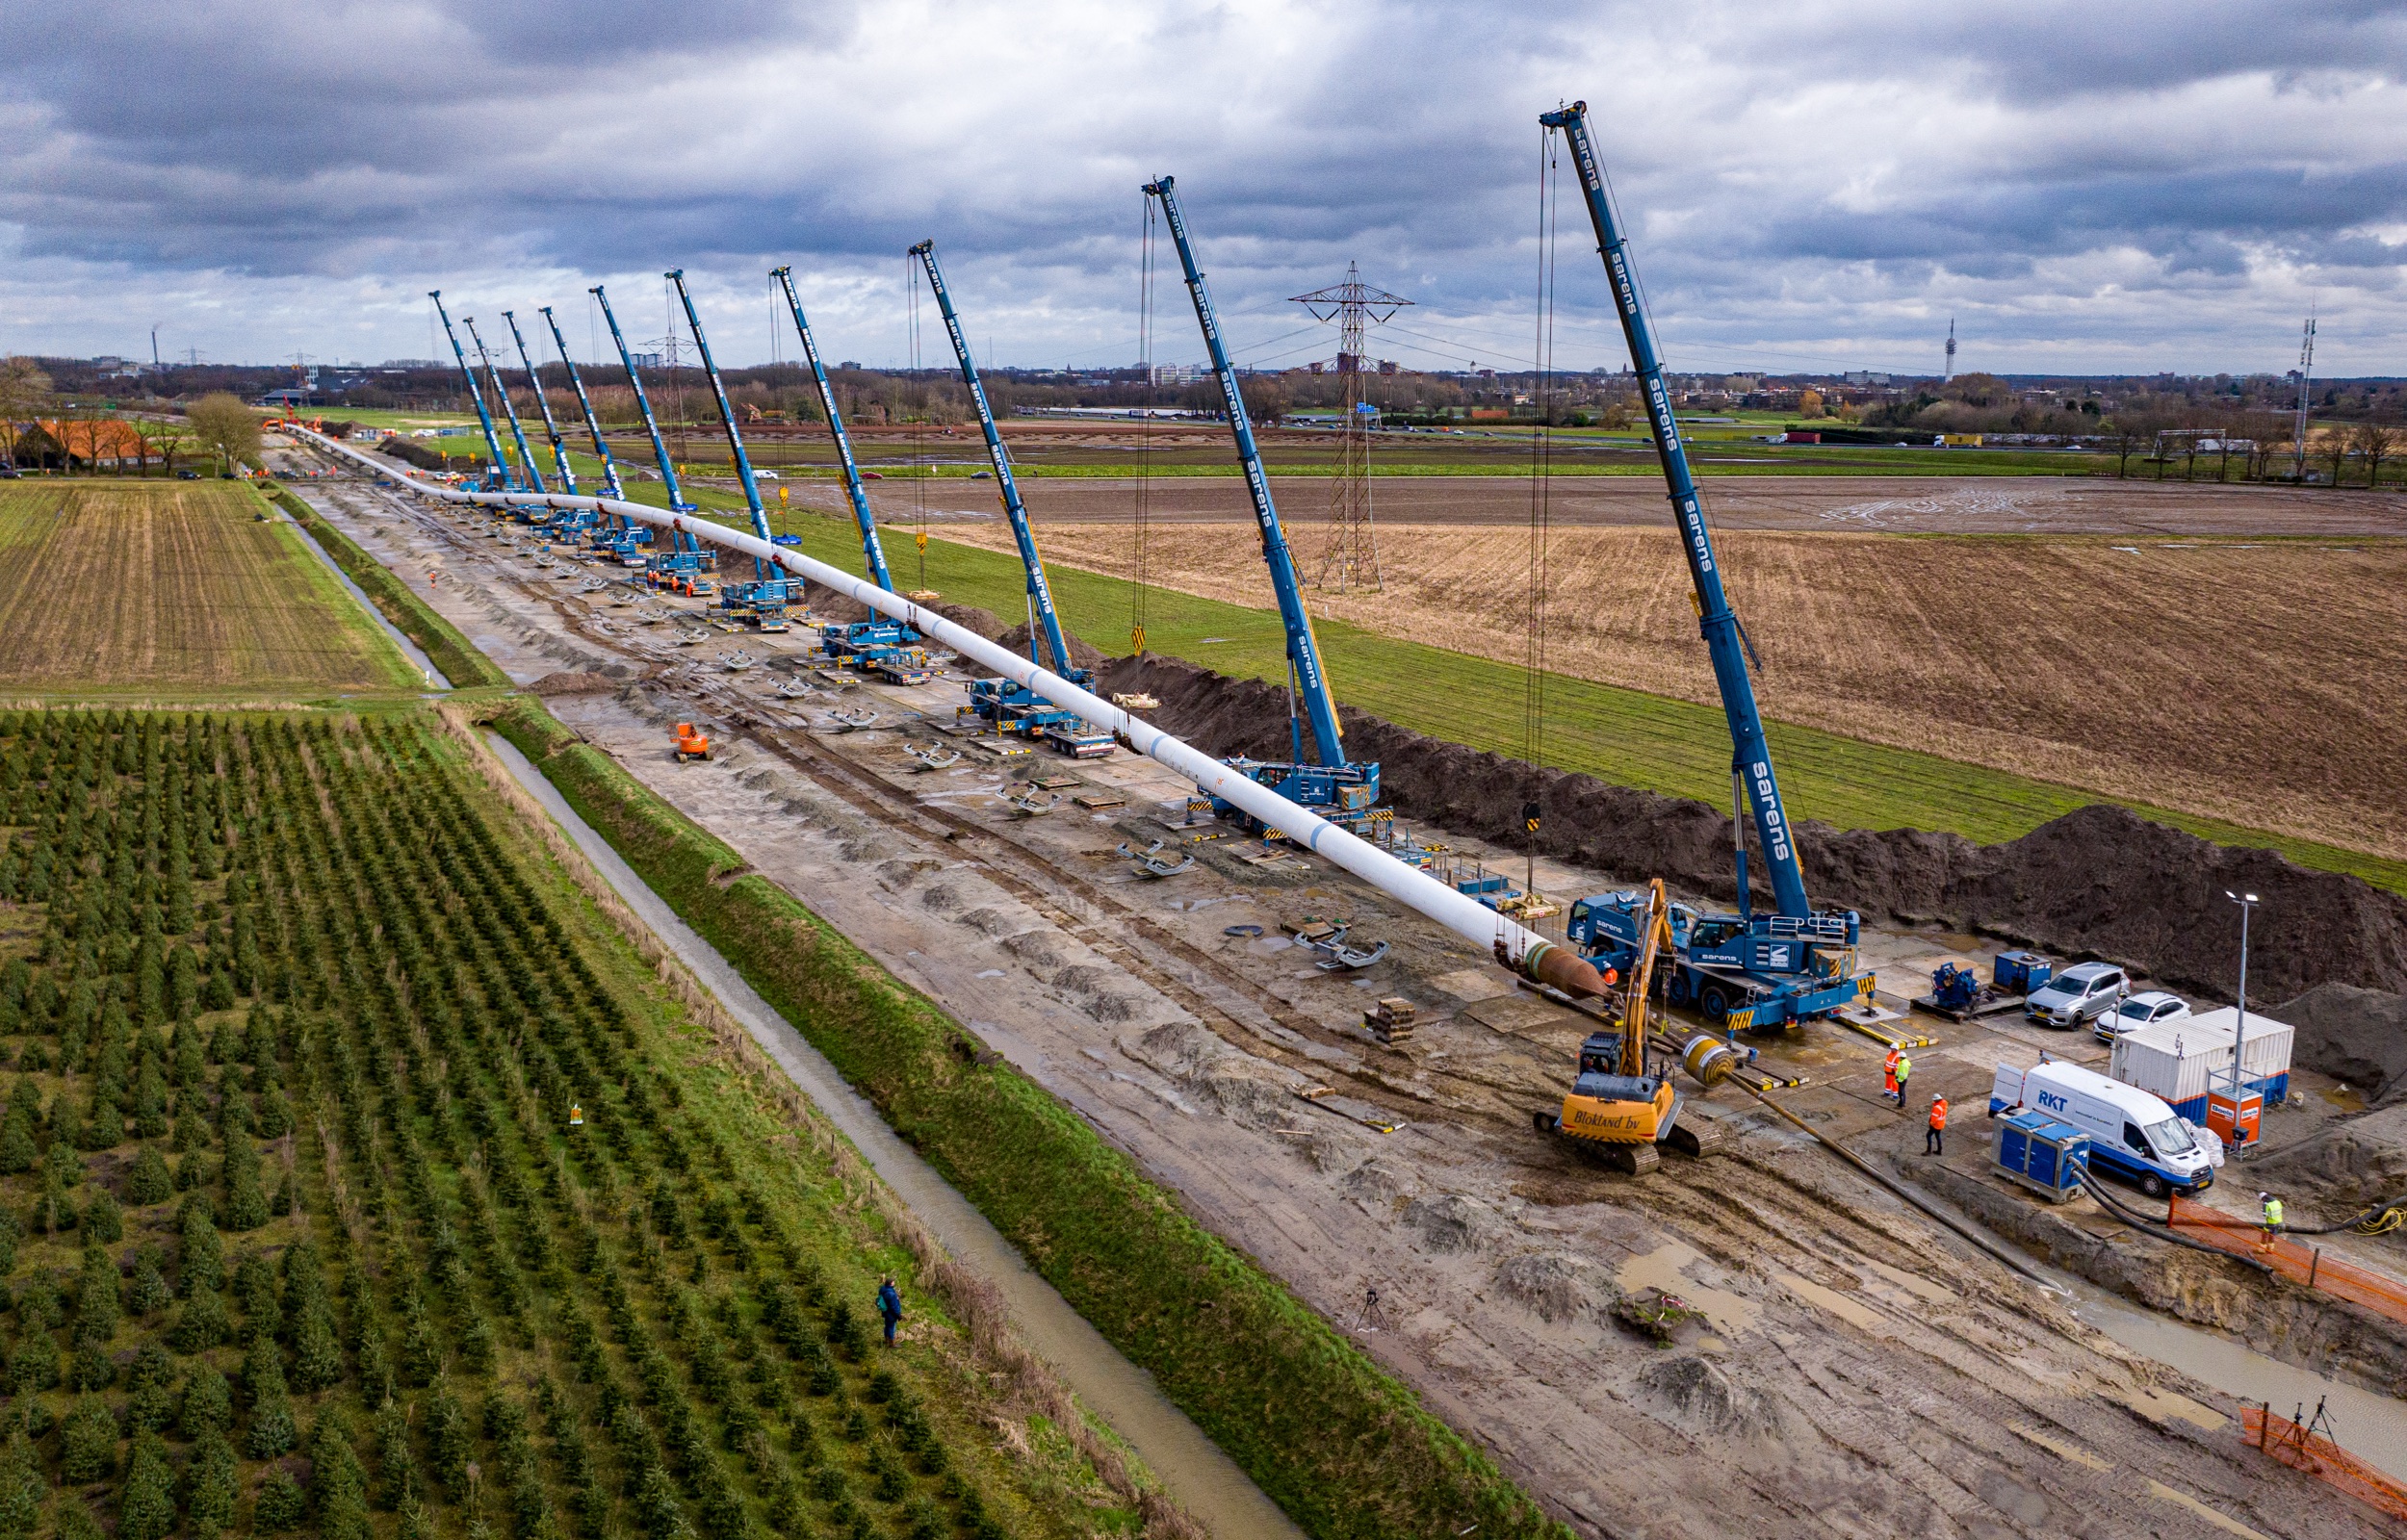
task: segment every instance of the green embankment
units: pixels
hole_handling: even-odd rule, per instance
[[[405,582],[321,517],[291,491],[278,488],[272,500],[301,526],[393,624],[427,654],[454,688],[508,687],[512,681],[447,621],[415,595]]]
[[[1957,833],[1983,843],[2012,839],[2083,806],[2118,799],[1925,753],[1883,746],[1774,721],[1767,729],[1792,813],[1852,830],[1908,828]],[[1550,673],[1546,680],[1546,760],[1618,784],[1727,805],[1727,729],[1720,708]],[[1343,702],[1437,738],[1508,755],[1522,753],[1523,674],[1512,666],[1322,619],[1315,630]],[[1145,595],[1148,648],[1242,678],[1284,678],[1283,634],[1275,614],[1155,588]],[[1024,578],[1015,555],[931,538],[922,562],[906,530],[888,529],[886,551],[899,587],[935,589],[949,601],[989,607],[1009,624],[1024,614]],[[2148,805],[2128,803],[2140,815],[2224,845],[2276,849],[2304,866],[2356,875],[2376,886],[2407,894],[2407,862]],[[1109,652],[1127,651],[1131,586],[1122,578],[1048,563],[1054,598],[1068,628]],[[858,534],[847,521],[797,516],[781,522],[810,555],[851,572],[859,570]]]
[[[493,720],[654,888],[878,1106],[882,1116],[1000,1229],[1042,1274],[1313,1535],[1382,1540],[1403,1535],[1561,1536],[1566,1532],[1499,1475],[1486,1455],[1420,1407],[1414,1396],[1248,1260],[1202,1228],[1068,1108],[1008,1066],[975,1065],[971,1040],[930,1001],[909,989],[783,890],[755,874],[722,886],[713,879],[747,863],[523,697],[509,702]]]

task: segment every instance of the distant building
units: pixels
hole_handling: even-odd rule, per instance
[[[1151,382],[1156,386],[1184,385],[1208,377],[1210,371],[1206,366],[1195,364],[1153,365],[1151,372]]]

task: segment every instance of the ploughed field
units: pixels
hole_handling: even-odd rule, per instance
[[[1920,750],[2110,797],[2397,859],[2407,856],[2407,783],[2380,746],[2407,709],[2407,543],[2384,540],[2237,540],[2049,536],[1941,538],[1723,529],[1722,575],[1763,664],[1758,690],[1769,716],[1880,745]],[[1718,702],[1675,534],[1668,527],[1606,526],[1556,533],[1547,545],[1545,663],[1563,674],[1710,705]],[[1314,614],[1520,667],[1527,659],[1531,542],[1526,528],[1385,524],[1378,531],[1384,593],[1311,593]],[[1264,610],[1275,602],[1251,526],[1171,524],[1150,529],[1147,561],[1157,585]],[[1053,522],[1040,530],[1048,562],[1120,576],[1130,570],[1131,528],[1126,526]],[[945,538],[999,550],[1009,538],[1001,525],[948,525]],[[1317,530],[1295,534],[1300,565],[1310,574]],[[1349,696],[1341,656],[1332,655],[1338,695]]]
[[[424,682],[288,526],[257,518],[267,506],[253,490],[237,482],[104,481],[0,483],[0,693],[22,698],[97,693],[172,700],[422,687]]]
[[[1113,1521],[1042,1419],[997,1416],[996,1390],[915,1291],[902,1346],[876,1346],[870,1305],[881,1270],[911,1283],[905,1255],[865,1202],[859,1178],[794,1139],[775,1101],[683,1017],[621,935],[541,860],[425,712],[384,718],[30,712],[0,717],[0,1047],[13,1064],[0,1126],[0,1262],[9,1311],[0,1426],[0,1533],[132,1540],[308,1528],[328,1536],[683,1537],[1064,1534]]]

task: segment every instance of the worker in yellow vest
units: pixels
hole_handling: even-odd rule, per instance
[[[1910,1058],[1900,1051],[1895,1067],[1895,1085],[1898,1110],[1902,1113],[1905,1103],[1906,1089],[1912,1066]]]
[[[2263,1245],[2269,1248],[2284,1224],[2285,1218],[2283,1201],[2265,1193],[2260,1193],[2259,1197],[2262,1207]]]

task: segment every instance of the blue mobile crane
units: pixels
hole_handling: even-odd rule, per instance
[[[1237,757],[1227,761],[1232,768],[1357,834],[1367,834],[1379,793],[1379,764],[1346,760],[1336,707],[1232,365],[1225,346],[1205,282],[1193,252],[1172,177],[1164,175],[1142,189],[1160,202],[1164,219],[1174,241],[1223,398],[1256,520],[1288,646],[1291,760],[1282,762]],[[1305,762],[1303,735],[1307,719],[1318,763]],[[1216,815],[1250,822],[1234,808],[1214,798]],[[1302,721],[1294,710],[1299,698],[1305,709]]]
[[[513,312],[503,311],[504,316],[535,397],[553,453],[556,472],[564,493],[572,497],[578,495],[578,488],[569,460],[564,439],[556,421],[536,369],[532,364]]]
[[[966,337],[930,241],[910,247],[924,269],[977,416],[1001,502],[1026,575],[1030,659],[1080,687],[1091,683],[1091,671],[1075,667],[1061,629],[1050,589],[1011,466]],[[1098,757],[1111,754],[1114,741],[1073,711],[1057,706],[1016,681],[1000,678],[971,682],[971,709],[1001,732],[1015,732],[1036,738],[1074,757]]]
[[[581,375],[568,349],[552,307],[545,306],[539,308],[551,330],[602,467],[607,495],[613,500],[624,500],[625,496],[615,460],[607,443]]]
[[[1858,914],[1811,908],[1747,667],[1752,649],[1727,600],[1700,500],[1670,405],[1659,357],[1590,134],[1584,102],[1540,116],[1544,128],[1562,131],[1570,148],[1650,423],[1695,590],[1694,596],[1731,736],[1737,913],[1719,912],[1674,904],[1669,918],[1675,959],[1669,997],[1734,1030],[1799,1022],[1870,1001],[1875,978],[1857,967]],[[1596,964],[1627,970],[1646,936],[1647,899],[1635,891],[1579,899],[1568,913],[1567,935]],[[1773,910],[1758,913],[1752,903],[1745,831],[1751,820],[1765,859]]]
[[[826,415],[860,533],[867,573],[883,591],[895,592],[870,506],[833,388],[799,300],[789,265],[771,270],[783,288]],[[830,656],[859,670],[877,673],[893,683],[920,683],[932,677],[919,632],[908,624],[874,614],[862,621],[822,626],[821,648]]]
[[[625,499],[616,465],[604,437],[588,396],[551,306],[538,307],[550,328],[602,466],[605,496],[618,500]],[[604,536],[623,531],[626,523],[614,515],[586,513],[574,525],[563,515],[562,526],[585,534],[591,544],[600,545]],[[563,475],[568,475],[562,450]]]
[[[511,428],[525,488],[540,495],[548,490],[536,465],[505,385],[474,325],[473,317],[463,316],[462,321],[478,350],[495,395],[503,405]],[[514,510],[522,522],[534,522],[539,516],[539,509],[521,507]]]
[[[521,490],[501,447],[496,428],[485,402],[481,389],[459,343],[438,291],[430,291],[429,297],[435,302],[447,336],[453,346],[481,424],[490,456],[486,484],[504,491]]]
[[[789,266],[782,266],[770,271],[783,287],[825,413],[860,533],[867,575],[883,591],[895,592],[882,549],[877,527],[833,388],[795,290]]]
[[[747,454],[726,393],[707,343],[682,270],[671,270],[663,275],[672,282],[680,298],[714,398],[749,512],[753,534],[765,544],[773,539]],[[719,603],[744,625],[768,632],[788,629],[785,608],[792,589],[797,598],[800,585],[785,577],[781,568],[773,578],[760,558],[754,557],[754,581],[724,585]]]
[[[621,358],[636,404],[647,431],[664,485],[669,510],[680,514],[698,511],[683,499],[675,470],[636,366],[602,285],[588,291],[596,298]],[[709,596],[713,587],[705,574],[714,570],[714,552],[684,530],[672,530],[672,551],[652,554],[648,563],[651,582],[688,595]],[[637,527],[625,534],[648,534],[648,528]]]

